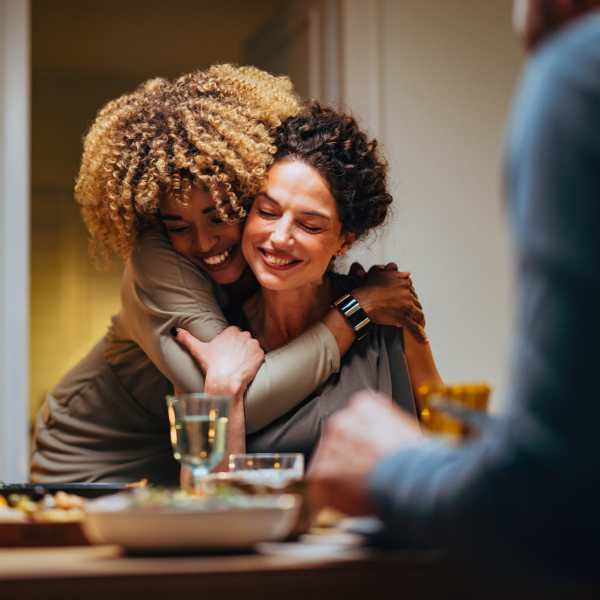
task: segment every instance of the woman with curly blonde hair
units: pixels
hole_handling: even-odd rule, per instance
[[[237,222],[247,214],[243,204],[257,193],[275,151],[271,132],[281,121],[299,109],[289,79],[282,77],[274,77],[253,67],[236,67],[225,64],[182,76],[172,83],[162,79],[151,79],[134,92],[108,103],[100,112],[85,140],[83,157],[75,189],[75,194],[90,232],[95,253],[103,258],[114,252],[126,259],[129,255],[140,227],[155,223],[161,193],[171,193],[185,205],[193,186],[204,186],[212,196],[219,217],[226,222]]]
[[[272,132],[288,117],[300,110],[289,80],[253,68],[219,65],[169,81],[155,78],[103,107],[86,137],[75,194],[90,234],[93,256],[105,263],[114,254],[126,260],[121,289],[122,306],[104,338],[55,386],[38,415],[31,466],[32,480],[43,482],[74,481],[130,481],[143,478],[162,483],[176,482],[178,470],[170,445],[164,396],[173,391],[216,391],[233,395],[242,427],[255,432],[291,409],[338,369],[341,355],[352,345],[354,334],[335,308],[298,338],[266,356],[249,334],[227,325],[257,286],[240,250],[242,224],[248,205],[261,188],[275,152]],[[422,315],[410,294],[396,294],[403,286],[392,276],[383,283],[362,288],[363,300],[388,319],[392,313],[416,329],[421,327]],[[200,365],[178,344],[171,332],[183,328],[203,342]],[[226,353],[227,360],[214,360]]]

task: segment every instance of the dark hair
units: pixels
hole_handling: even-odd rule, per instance
[[[569,22],[593,10],[600,8],[600,0],[571,0],[567,3],[557,0],[535,0],[532,4],[528,22],[525,34],[525,42],[527,47],[531,49],[536,46],[546,38],[557,31]]]
[[[316,169],[327,182],[337,204],[343,231],[355,233],[358,238],[383,222],[387,216],[392,197],[387,191],[387,164],[378,154],[376,140],[369,140],[364,132],[360,130],[354,118],[346,114],[339,113],[316,102],[309,102],[299,114],[285,120],[277,129],[275,135],[276,153],[275,160],[289,159],[302,161]]]

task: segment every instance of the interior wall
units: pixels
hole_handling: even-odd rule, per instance
[[[381,111],[380,128],[384,151],[390,163],[396,210],[382,245],[384,260],[396,260],[402,269],[410,271],[427,315],[427,328],[441,373],[446,380],[488,380],[495,386],[494,407],[502,407],[510,325],[511,265],[501,186],[503,134],[512,94],[522,63],[522,52],[511,27],[511,1],[449,0],[428,3],[421,0],[376,0],[379,6]]]
[[[311,25],[309,15],[312,1],[300,0],[292,0],[286,4],[285,10],[279,11],[257,31],[251,38],[247,39],[243,49],[245,62],[256,66],[273,74],[289,76],[292,80],[299,96],[305,98],[310,96],[310,83],[306,66],[309,49]]]
[[[119,301],[118,287],[121,268],[116,263],[111,271],[102,272],[95,269],[87,252],[87,234],[73,196],[73,185],[80,159],[82,135],[91,122],[97,109],[109,99],[132,87],[133,81],[126,79],[111,80],[92,74],[87,75],[66,69],[58,71],[36,69],[36,44],[34,40],[32,107],[32,200],[31,223],[31,352],[30,403],[32,417],[47,393],[58,380],[91,346],[107,329],[109,316],[117,310]]]
[[[82,149],[82,137],[99,109],[109,100],[129,91],[148,78],[159,76],[170,77],[221,62],[244,63],[243,44],[286,3],[281,0],[222,0],[218,3],[206,0],[180,0],[168,6],[161,0],[107,0],[100,3],[94,0],[32,0],[32,196],[31,227],[31,331],[30,408],[32,417],[46,394],[58,380],[106,331],[110,317],[119,307],[120,264],[107,273],[94,269],[87,252],[87,234],[73,198],[73,188]]]

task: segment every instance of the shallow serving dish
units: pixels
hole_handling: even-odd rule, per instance
[[[80,496],[86,498],[95,498],[120,492],[132,487],[136,484],[112,483],[102,483],[98,482],[86,483],[47,483],[43,484],[35,483],[28,483],[6,484],[0,482],[0,496],[8,497],[13,494],[24,495],[32,497],[40,497],[46,494],[53,494],[60,491]]]
[[[83,524],[84,531],[92,543],[119,545],[131,551],[154,551],[219,550],[251,548],[257,542],[282,540],[288,536],[296,524],[302,500],[296,495],[288,494],[251,496],[246,495],[229,498],[189,498],[165,497],[164,501],[140,502],[140,494],[126,493],[104,498],[88,503]]]

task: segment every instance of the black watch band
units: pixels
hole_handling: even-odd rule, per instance
[[[339,310],[349,323],[357,336],[357,340],[361,340],[368,334],[372,327],[372,323],[365,311],[361,308],[360,304],[356,298],[350,294],[346,294],[334,301],[333,306]]]

